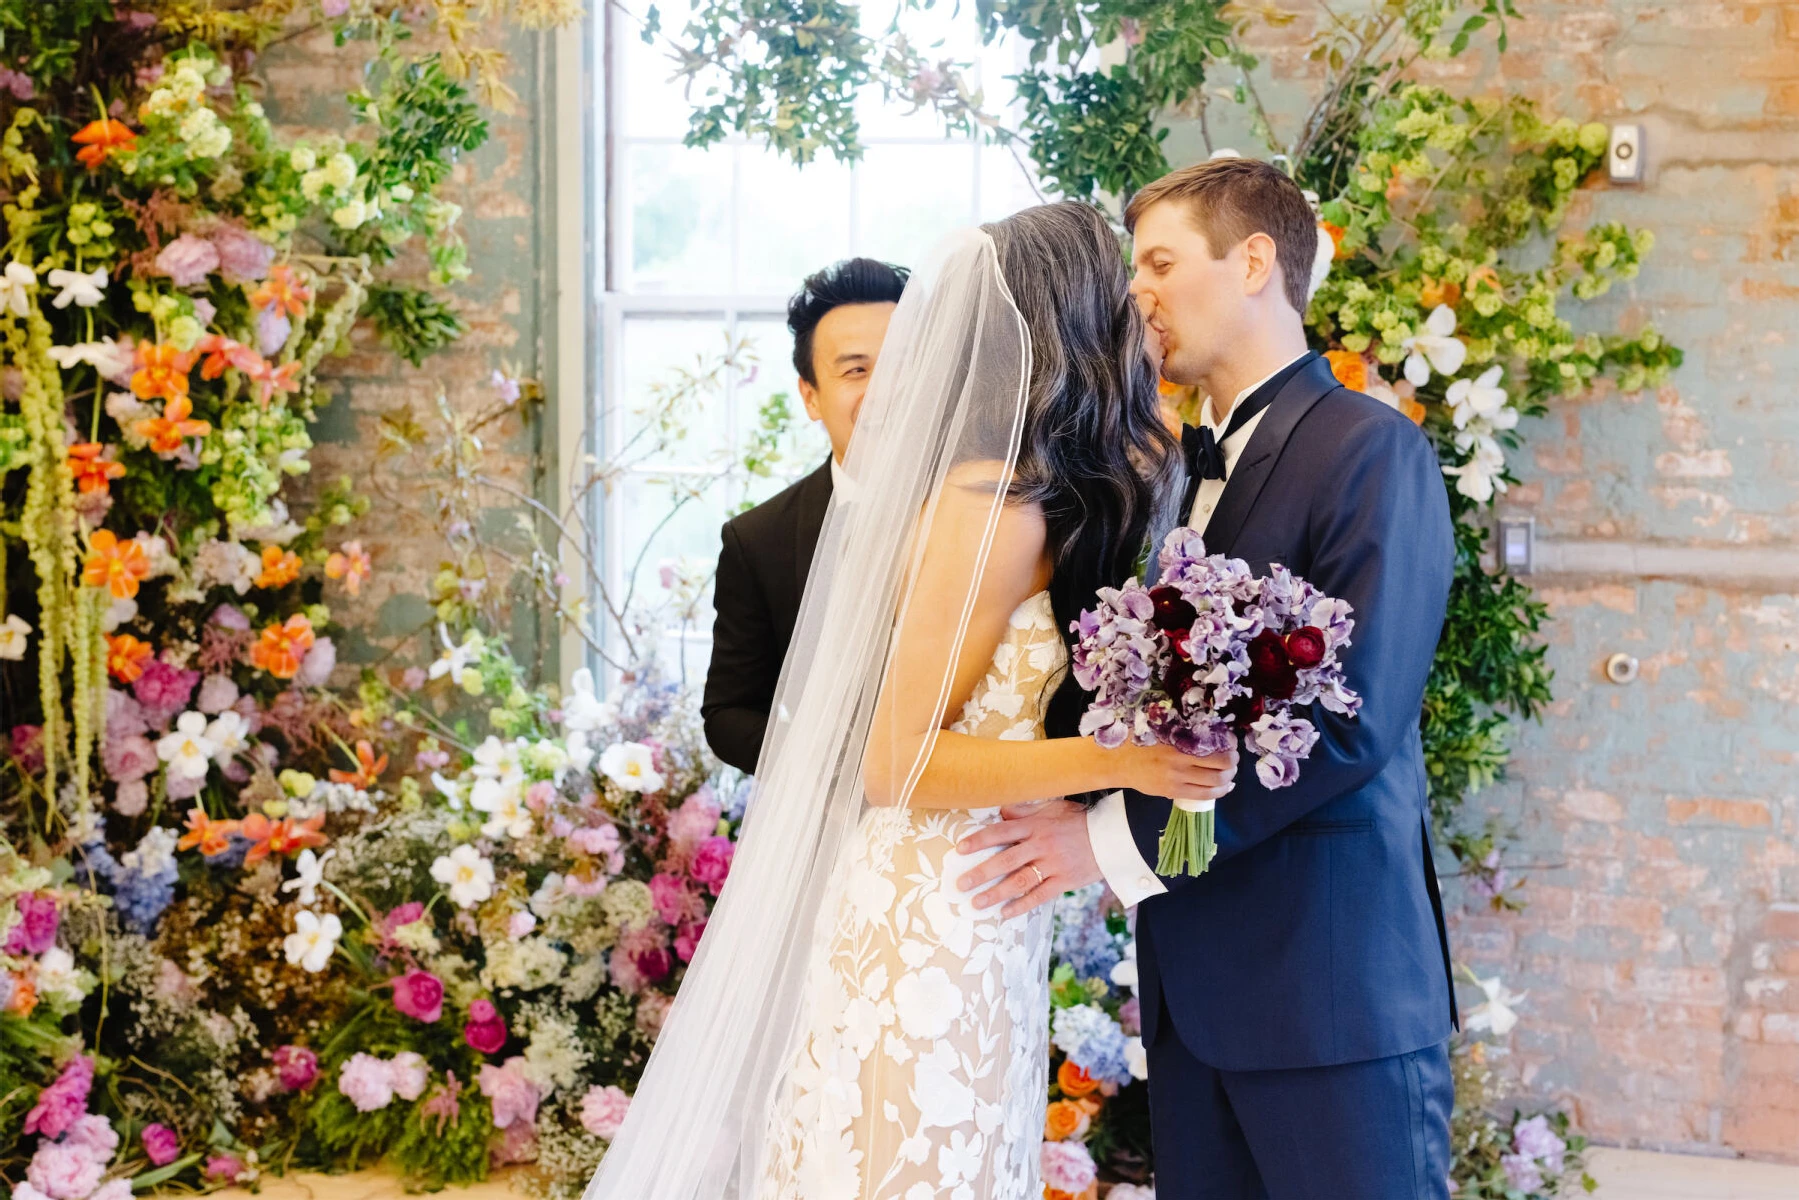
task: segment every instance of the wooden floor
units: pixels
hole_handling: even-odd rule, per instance
[[[1781,1166],[1743,1161],[1599,1148],[1591,1153],[1591,1172],[1600,1183],[1595,1200],[1799,1200],[1799,1166]],[[308,1175],[266,1180],[259,1194],[262,1200],[396,1200],[405,1194],[396,1178],[379,1170],[339,1176]],[[514,1200],[518,1195],[502,1177],[474,1187],[442,1193],[444,1200]],[[250,1200],[252,1194],[238,1188],[214,1194],[220,1200]]]

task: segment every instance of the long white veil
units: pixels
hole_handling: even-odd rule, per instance
[[[1017,457],[1025,412],[1032,353],[1026,324],[1006,288],[993,241],[977,228],[947,237],[912,276],[894,316],[843,467],[852,484],[832,497],[757,767],[757,785],[729,877],[655,1046],[625,1122],[585,1193],[584,1200],[752,1200],[764,1166],[766,1123],[782,1073],[794,1057],[808,969],[820,947],[819,920],[836,867],[873,794],[904,804],[927,760],[950,697],[953,672]],[[932,561],[928,588],[919,587],[921,559],[946,488],[971,492],[986,524],[971,540],[962,514],[958,544],[976,547],[953,564]],[[902,719],[876,700],[899,663],[914,702]],[[897,725],[877,760],[886,779],[867,780],[867,750],[877,713]],[[913,605],[934,613],[927,644],[897,644]]]

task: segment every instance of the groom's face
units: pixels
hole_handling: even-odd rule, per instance
[[[814,328],[812,348],[814,382],[801,378],[798,386],[809,417],[824,423],[836,461],[842,461],[896,304],[886,302],[842,305],[827,312]]]
[[[1161,360],[1161,375],[1173,384],[1194,385],[1206,377],[1219,350],[1228,345],[1244,302],[1242,248],[1215,259],[1210,244],[1179,200],[1153,204],[1138,217],[1134,232],[1132,291],[1146,319],[1151,355]]]

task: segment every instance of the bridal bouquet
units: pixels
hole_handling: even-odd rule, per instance
[[[1200,533],[1184,526],[1169,533],[1158,556],[1162,576],[1152,588],[1133,579],[1120,588],[1101,588],[1096,608],[1083,611],[1074,625],[1073,671],[1080,685],[1096,694],[1079,727],[1105,747],[1161,742],[1198,757],[1222,752],[1242,741],[1245,755],[1255,756],[1258,779],[1268,788],[1291,786],[1318,739],[1317,729],[1301,713],[1313,704],[1353,717],[1362,701],[1345,683],[1338,656],[1354,629],[1350,606],[1321,592],[1276,563],[1265,577],[1254,576],[1244,561],[1206,553]],[[1213,801],[1177,801],[1159,844],[1158,874],[1202,874],[1215,852]]]

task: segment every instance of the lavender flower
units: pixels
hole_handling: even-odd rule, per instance
[[[1542,1162],[1553,1175],[1562,1173],[1567,1145],[1552,1129],[1546,1116],[1540,1115],[1519,1122],[1514,1131],[1514,1146],[1518,1153]]]
[[[204,282],[207,275],[220,266],[220,255],[213,243],[191,234],[183,234],[163,248],[157,256],[154,264],[157,271],[171,279],[177,287],[190,287]]]

